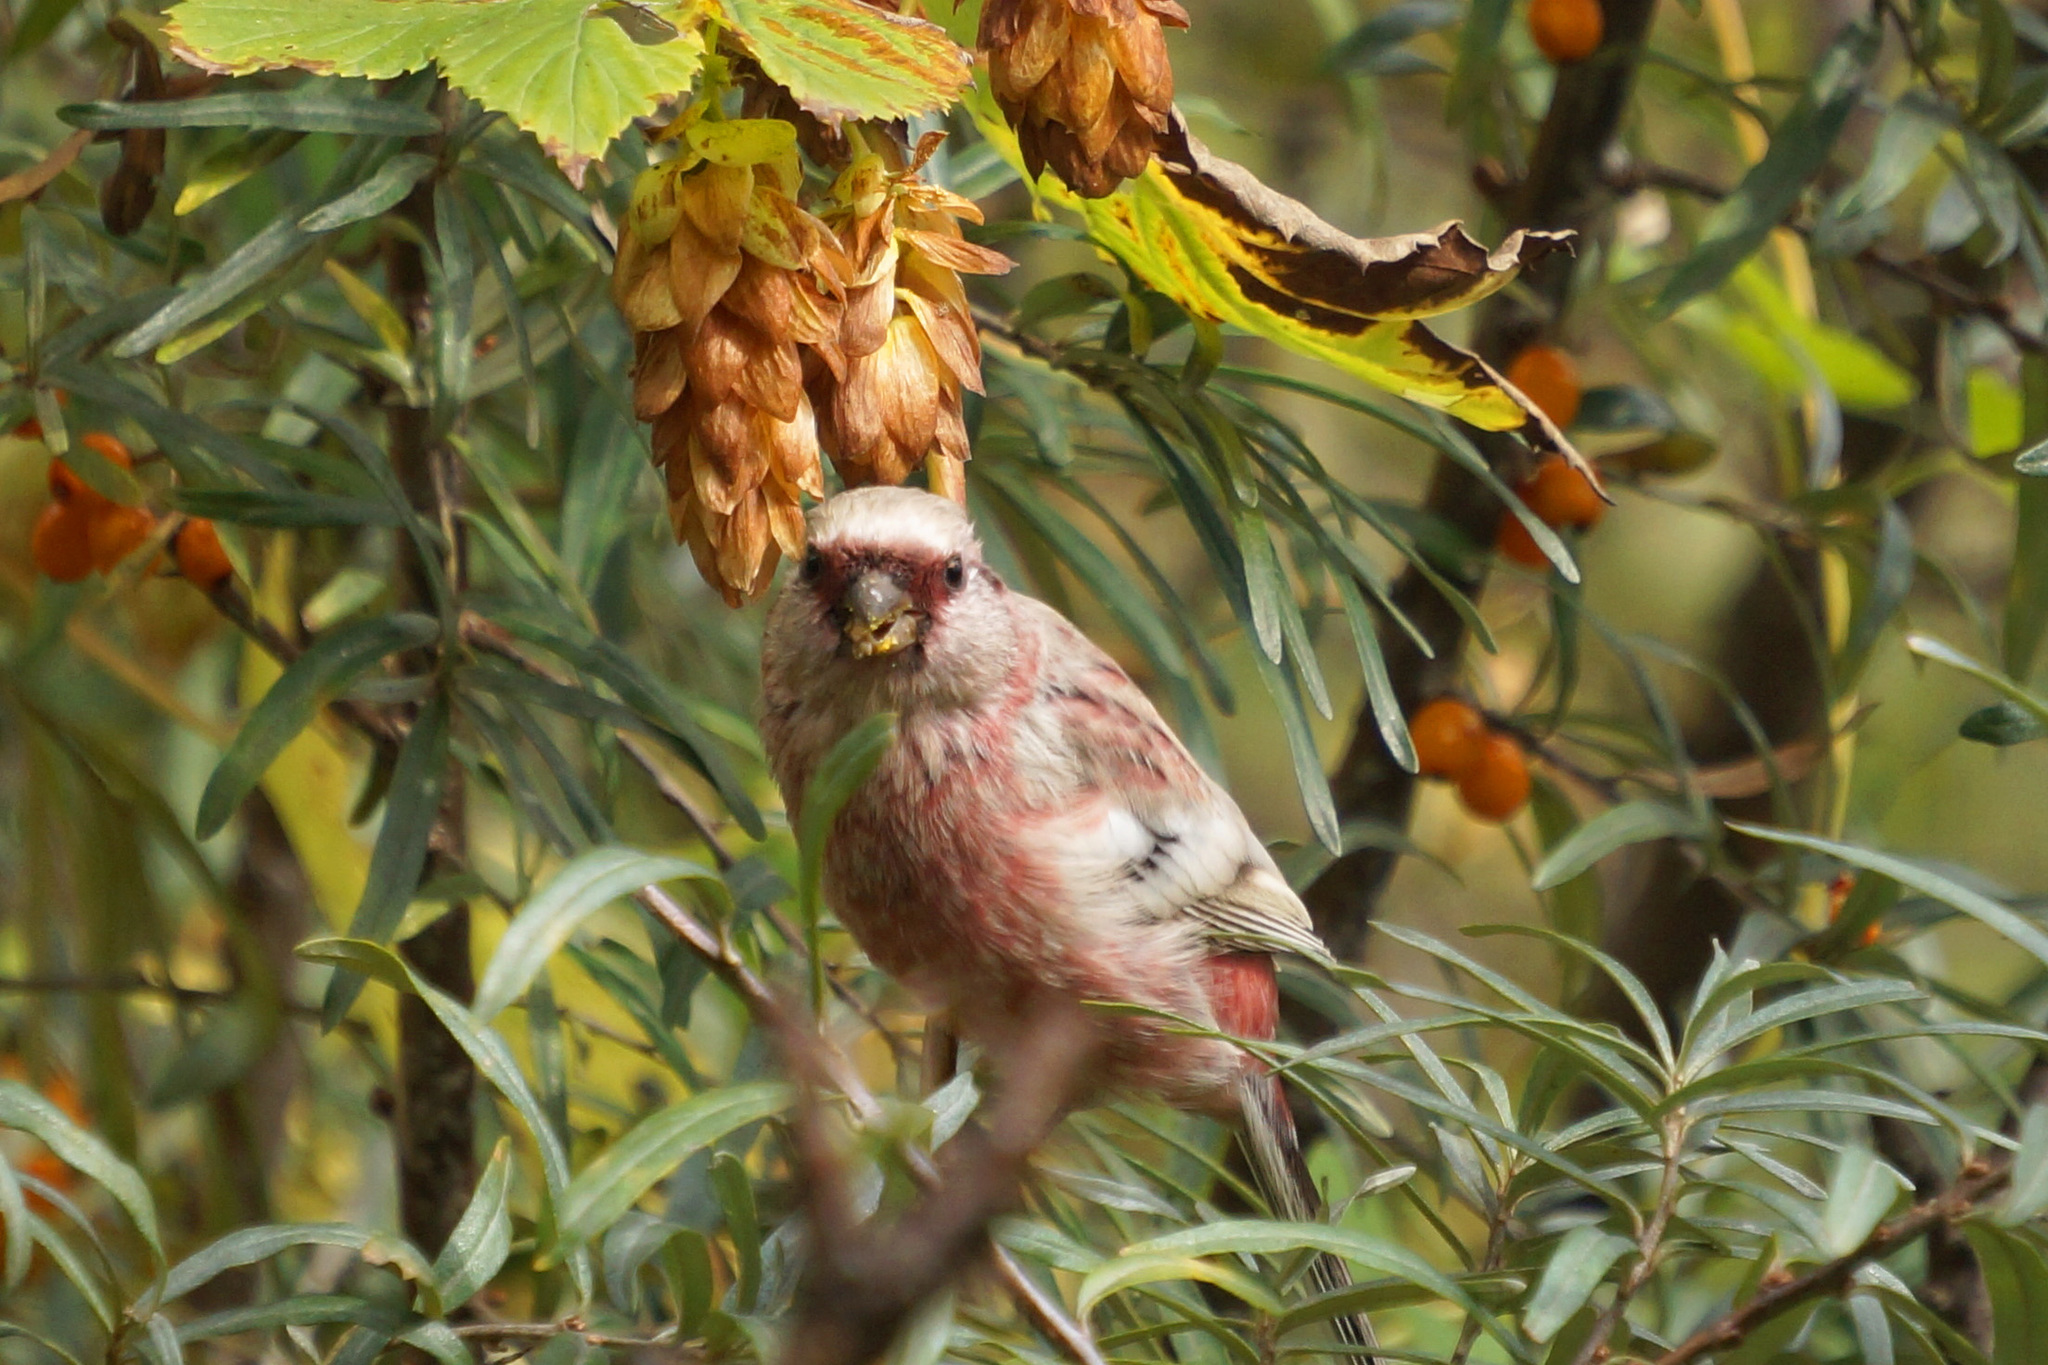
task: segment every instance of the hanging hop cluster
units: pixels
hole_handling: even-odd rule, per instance
[[[653,458],[666,477],[672,527],[678,540],[689,545],[701,572],[733,606],[765,590],[780,555],[800,552],[804,531],[800,497],[823,494],[816,423],[804,386],[801,347],[830,341],[839,331],[848,264],[829,228],[794,202],[801,176],[790,125],[767,119],[696,124],[685,134],[687,153],[644,173],[636,185],[614,268],[613,296],[635,334],[634,397],[636,416],[653,423]]]
[[[1084,196],[1103,197],[1124,180],[1141,174],[1153,156],[1157,136],[1165,131],[1173,97],[1173,75],[1165,47],[1164,25],[1186,29],[1188,14],[1176,0],[986,0],[977,42],[988,53],[993,91],[1010,124],[1016,128],[1025,164],[1035,177],[1049,164],[1066,184]]]
[[[636,415],[653,424],[653,458],[665,474],[672,527],[706,578],[735,607],[764,592],[782,555],[799,555],[805,537],[801,498],[823,496],[822,449],[847,483],[900,482],[931,453],[954,471],[968,457],[960,388],[980,388],[978,342],[957,272],[1007,270],[1009,259],[961,240],[954,216],[979,217],[971,203],[918,181],[917,168],[890,174],[877,156],[857,157],[814,214],[797,203],[803,178],[793,126],[776,118],[690,121],[677,134],[684,154],[641,174],[620,239],[612,295],[635,335],[633,384]]]
[[[846,484],[900,484],[928,454],[938,457],[931,478],[936,491],[956,490],[968,452],[962,390],[982,391],[978,337],[960,274],[1001,274],[1013,266],[1007,256],[963,240],[957,220],[982,221],[972,202],[917,178],[942,134],[924,138],[908,170],[891,173],[875,155],[857,156],[833,188],[834,207],[827,214],[852,265],[842,328],[835,344],[819,347],[810,387],[825,444]]]

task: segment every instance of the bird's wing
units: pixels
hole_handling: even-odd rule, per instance
[[[1052,814],[1045,842],[1079,908],[1111,929],[1118,924],[1154,924],[1185,916],[1204,939],[1219,947],[1265,952],[1286,951],[1327,962],[1305,906],[1286,883],[1232,799],[1203,772],[1142,692],[1117,664],[1051,608],[1023,599],[1043,641],[1039,692],[1031,711],[1039,718],[1018,751],[1027,782],[1038,785]]]

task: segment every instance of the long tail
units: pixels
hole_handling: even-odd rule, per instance
[[[1234,1084],[1242,1113],[1240,1137],[1253,1177],[1275,1215],[1288,1221],[1313,1222],[1321,1218],[1321,1201],[1304,1159],[1297,1130],[1278,1078],[1249,1060]],[[1274,1038],[1278,1029],[1279,995],[1272,956],[1263,952],[1224,952],[1206,959],[1208,1001],[1219,1026],[1244,1038]],[[1333,1292],[1352,1283],[1344,1261],[1329,1253],[1318,1253],[1308,1274],[1318,1292]],[[1336,1317],[1334,1324],[1339,1340],[1350,1347],[1372,1348],[1378,1344],[1369,1320],[1362,1314]],[[1366,1356],[1364,1365],[1378,1365],[1377,1357]]]
[[[1243,1112],[1242,1140],[1256,1181],[1276,1216],[1292,1221],[1315,1221],[1321,1217],[1321,1201],[1305,1162],[1294,1121],[1277,1078],[1264,1072],[1248,1071],[1236,1083]],[[1347,1265],[1332,1253],[1317,1253],[1308,1274],[1317,1291],[1325,1293],[1346,1287],[1352,1283]],[[1333,1324],[1340,1340],[1349,1346],[1370,1347],[1378,1345],[1370,1321],[1363,1313],[1337,1317]]]
[[[1262,1071],[1247,1071],[1236,1083],[1244,1117],[1241,1136],[1255,1180],[1276,1216],[1292,1221],[1317,1221],[1321,1216],[1321,1202],[1304,1159],[1294,1121],[1277,1078]],[[1349,1286],[1351,1280],[1347,1265],[1332,1253],[1318,1253],[1309,1270],[1309,1279],[1318,1292],[1325,1293]],[[1361,1313],[1336,1317],[1333,1323],[1339,1339],[1348,1346],[1371,1348],[1378,1344],[1369,1319]]]

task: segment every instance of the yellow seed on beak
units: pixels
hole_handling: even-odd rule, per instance
[[[855,659],[883,657],[899,652],[917,642],[920,633],[917,615],[906,609],[898,609],[879,619],[854,618],[848,621],[843,631]]]

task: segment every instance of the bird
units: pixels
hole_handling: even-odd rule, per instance
[[[894,742],[832,823],[823,860],[825,897],[868,957],[995,1059],[1017,1043],[1045,994],[1139,1006],[1110,1016],[1090,1086],[1104,1092],[1138,1092],[1234,1123],[1255,1180],[1276,1217],[1319,1219],[1322,1206],[1277,1076],[1234,1042],[1174,1029],[1170,1015],[1248,1040],[1275,1038],[1279,1011],[1276,953],[1330,961],[1306,910],[1231,796],[1203,770],[1123,668],[1050,605],[1011,588],[988,564],[966,509],[952,500],[910,487],[868,486],[837,493],[808,514],[805,554],[772,601],[763,637],[761,730],[771,768],[793,822],[820,761],[853,729],[883,711],[896,715]],[[1341,1259],[1319,1252],[1309,1278],[1323,1292],[1351,1282]],[[1338,1317],[1338,1337],[1352,1347],[1376,1345],[1366,1318]]]

